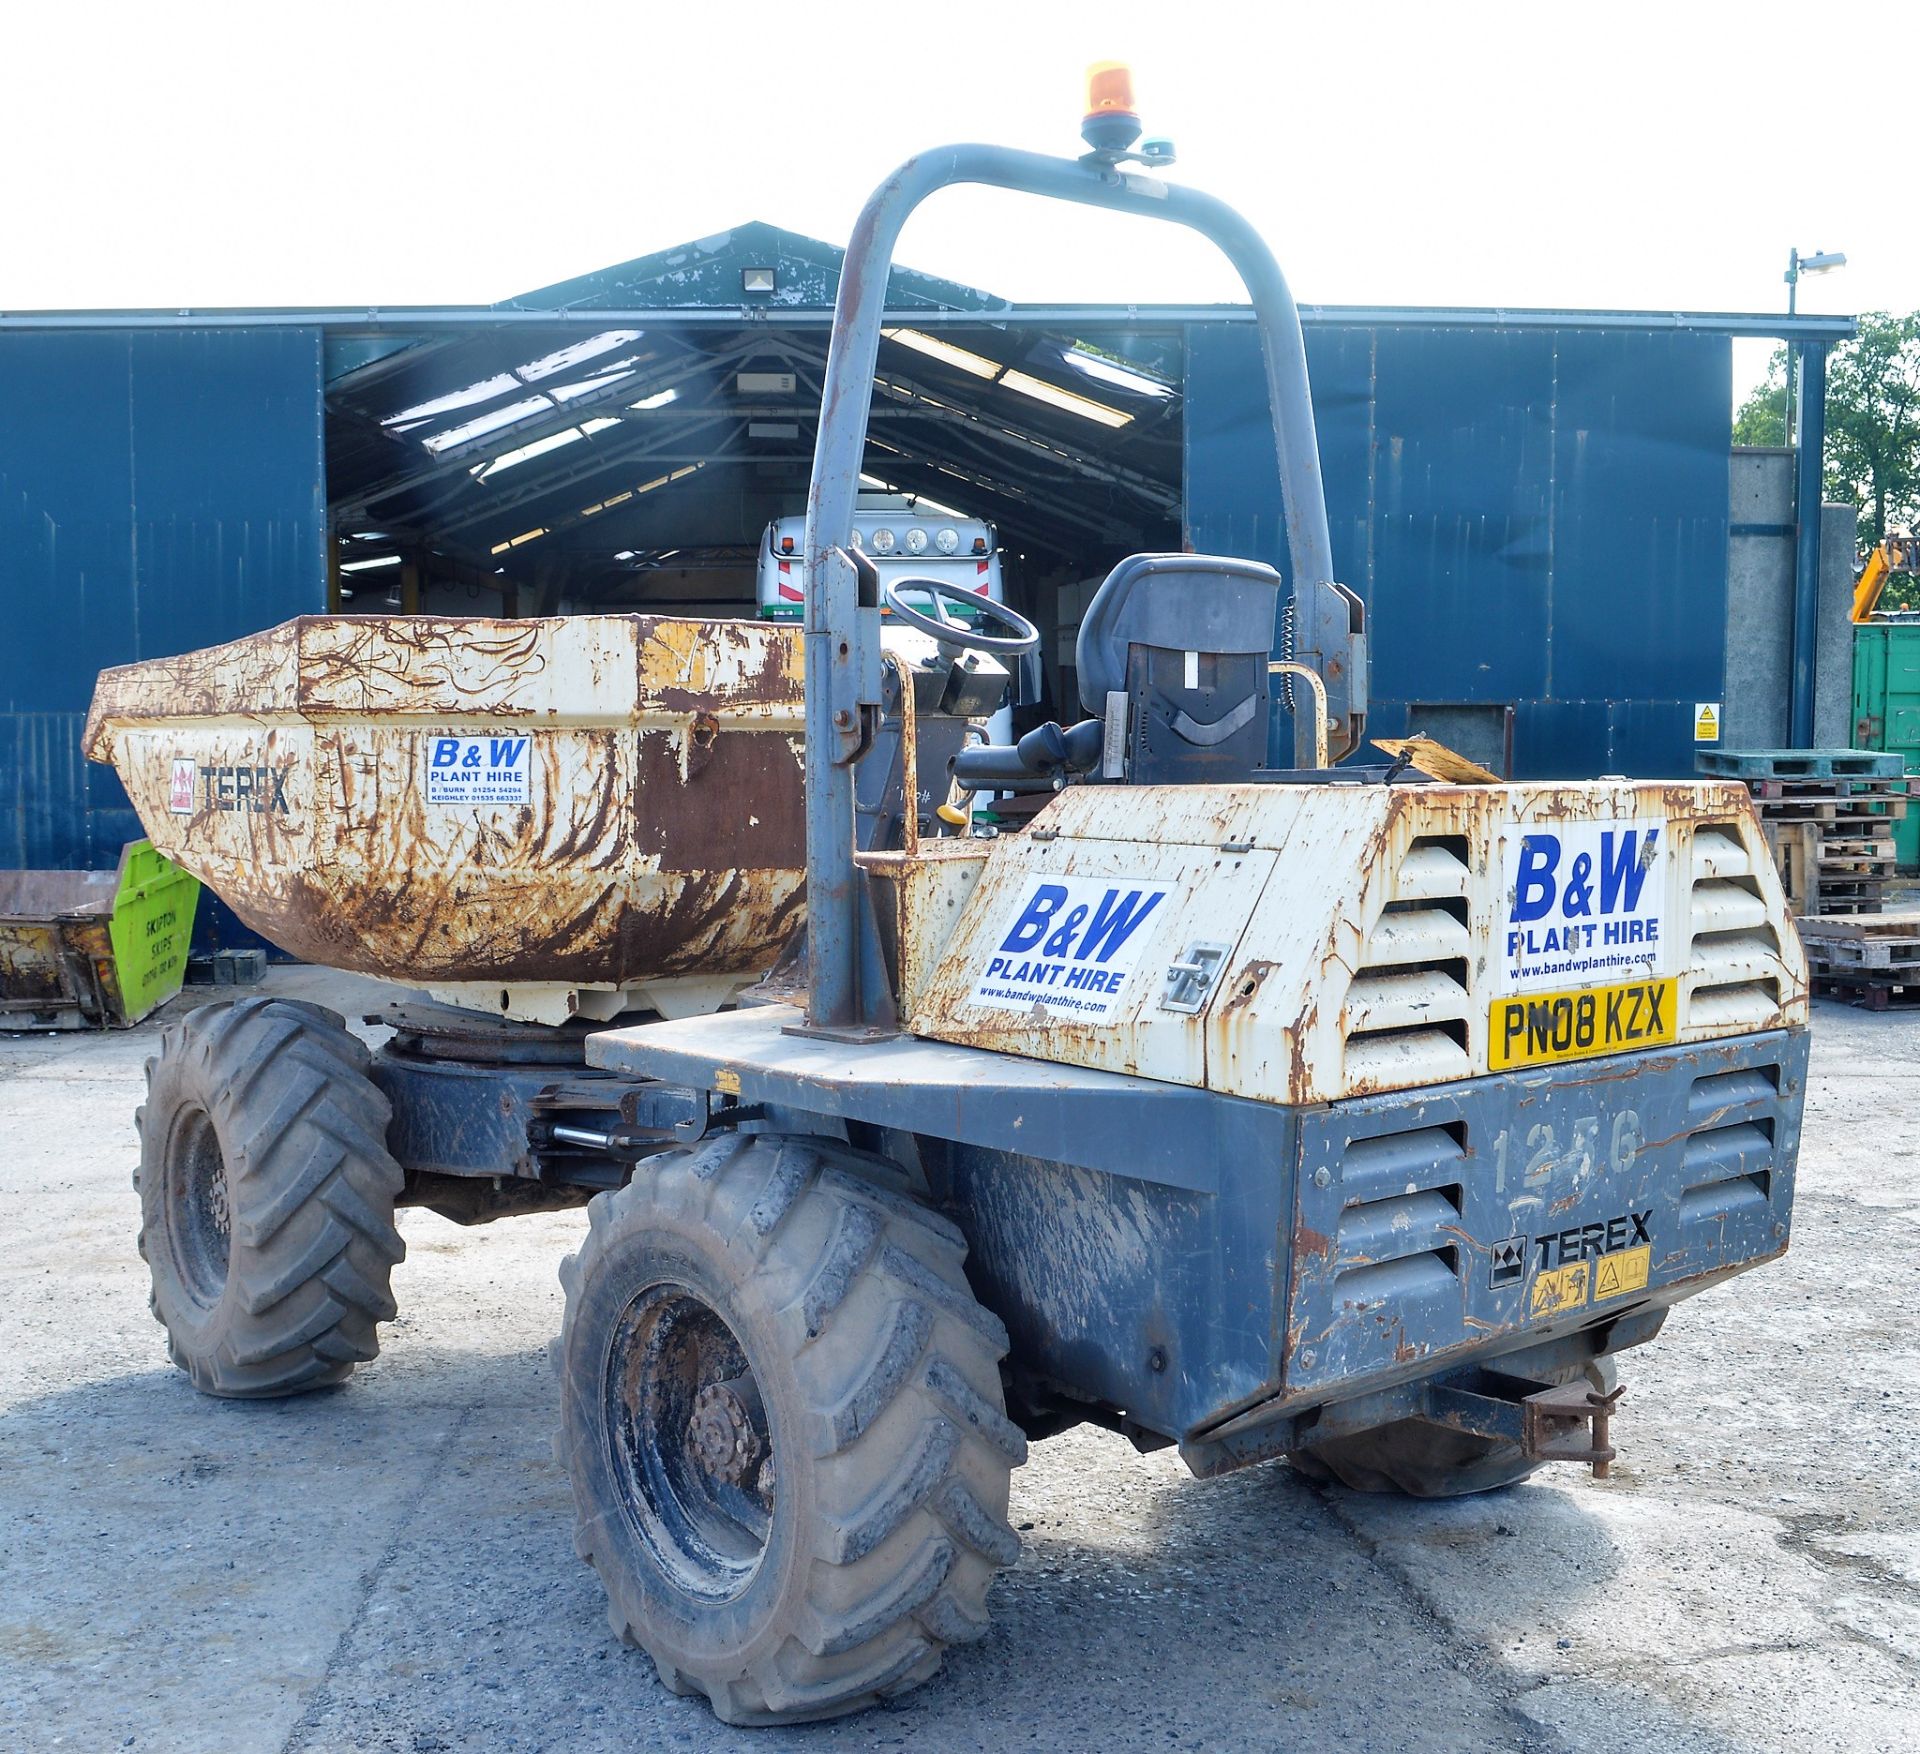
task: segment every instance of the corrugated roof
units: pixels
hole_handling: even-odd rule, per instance
[[[361,556],[428,546],[461,568],[534,582],[563,574],[575,599],[618,590],[672,548],[680,566],[704,546],[737,568],[750,514],[803,495],[843,254],[837,246],[757,221],[484,306],[379,309],[0,313],[0,329],[311,327],[322,331],[326,363],[328,492],[335,528]],[[1167,545],[1179,539],[1186,326],[1250,321],[1246,306],[1017,305],[978,289],[897,266],[892,275],[867,456],[871,477],[995,520],[1010,541],[1044,560]],[[1837,341],[1854,332],[1851,318],[1715,313],[1306,306],[1302,321],[1314,327],[1677,330]]]
[[[520,570],[562,555],[575,598],[599,581],[611,590],[670,546],[683,559],[703,533],[696,502],[729,496],[724,478],[744,472],[763,487],[784,470],[797,500],[810,462],[828,338],[824,325],[794,326],[795,313],[830,311],[843,253],[822,242],[755,223],[506,301],[500,312],[565,311],[565,333],[501,323],[420,341],[344,371],[329,383],[329,494],[340,533],[431,545],[467,564]],[[1178,528],[1180,465],[1180,333],[1153,331],[1095,345],[1064,327],[996,322],[1011,307],[977,290],[900,268],[893,276],[867,457],[870,474],[896,489],[960,502],[1026,549],[1067,557],[1085,548],[1163,545]],[[738,547],[742,518],[709,507],[710,547]],[[691,308],[728,311],[730,323],[661,324],[659,317]],[[914,326],[934,313],[972,318],[964,331]]]

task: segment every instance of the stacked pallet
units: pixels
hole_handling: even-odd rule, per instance
[[[1888,886],[1897,880],[1892,826],[1907,810],[1908,780],[1899,753],[1848,750],[1751,752],[1704,750],[1698,753],[1703,773],[1744,780],[1756,802],[1794,913],[1804,918],[1880,914]]]
[[[1802,920],[1801,927],[1815,993],[1876,1010],[1920,1004],[1920,913],[1901,912],[1870,915],[1836,915]]]

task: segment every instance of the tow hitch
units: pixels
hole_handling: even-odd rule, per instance
[[[1606,1479],[1617,1452],[1610,1443],[1610,1423],[1623,1388],[1604,1392],[1583,1381],[1534,1389],[1521,1380],[1488,1376],[1482,1378],[1483,1393],[1444,1383],[1431,1385],[1426,1391],[1427,1415],[1433,1422],[1461,1431],[1518,1443],[1527,1460],[1572,1462],[1591,1466],[1595,1479]]]

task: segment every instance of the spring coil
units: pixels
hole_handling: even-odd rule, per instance
[[[1296,604],[1293,595],[1288,595],[1282,608],[1280,634],[1281,656],[1284,661],[1293,661],[1296,654],[1296,633],[1295,626]],[[1290,714],[1295,711],[1295,702],[1293,680],[1290,674],[1283,673],[1281,682],[1283,703]]]

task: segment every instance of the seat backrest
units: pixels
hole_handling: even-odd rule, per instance
[[[1272,648],[1281,579],[1273,567],[1242,559],[1183,553],[1132,556],[1118,564],[1104,581],[1083,618],[1075,649],[1082,710],[1097,716],[1105,711],[1107,693],[1126,689],[1131,645],[1176,652],[1268,655]]]
[[[1270,689],[1268,670],[1281,582],[1275,570],[1258,562],[1183,553],[1133,556],[1119,564],[1102,585],[1084,618],[1075,649],[1082,708],[1106,719],[1111,694],[1126,699],[1123,771],[1107,768],[1108,777],[1143,783],[1231,782],[1249,777],[1266,766]]]

